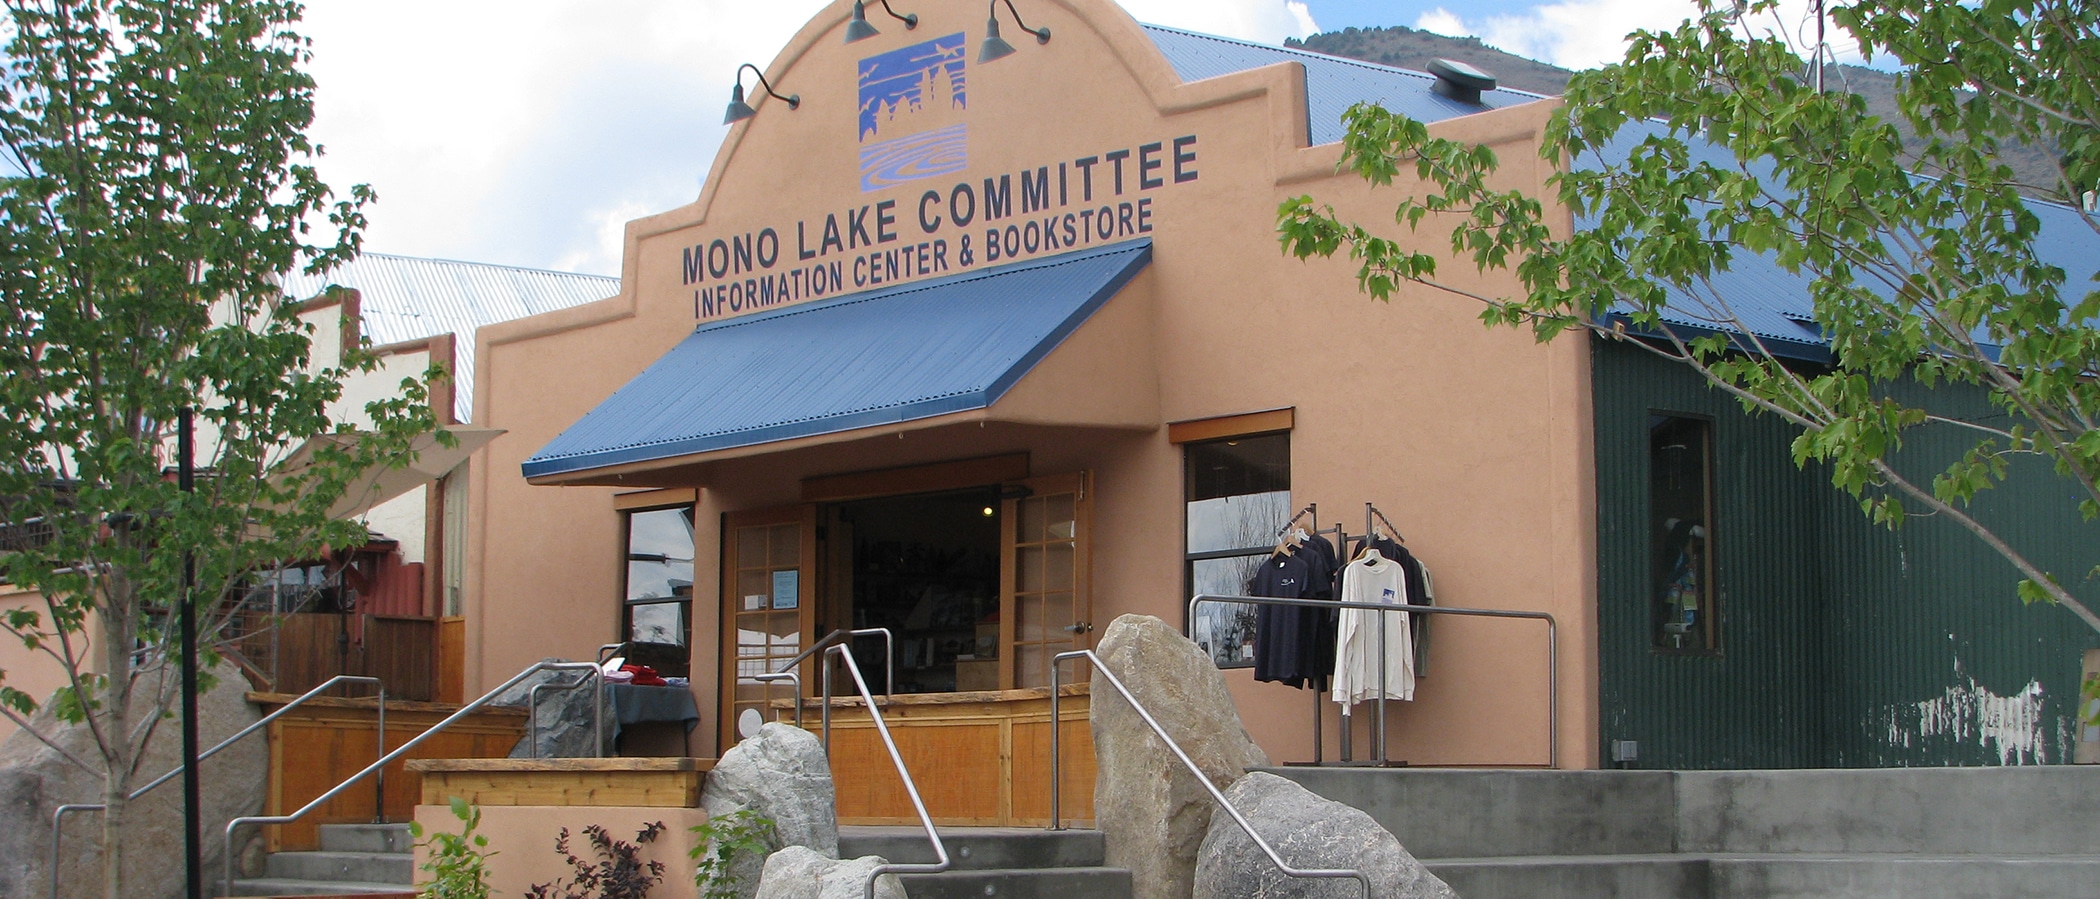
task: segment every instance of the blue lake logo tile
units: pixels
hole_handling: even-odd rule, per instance
[[[967,125],[963,118],[967,110],[965,34],[957,33],[863,59],[858,66],[859,109],[858,113],[859,165],[862,191],[868,192],[916,180],[962,171],[967,167]]]

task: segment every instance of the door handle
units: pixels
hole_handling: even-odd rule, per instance
[[[1090,633],[1094,628],[1090,622],[1078,622],[1074,624],[1065,627],[1062,629],[1072,634]]]

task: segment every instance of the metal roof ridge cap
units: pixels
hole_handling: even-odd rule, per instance
[[[1025,260],[888,287],[866,289],[841,296],[697,324],[691,333],[696,334],[767,321],[963,283],[1038,268],[1045,268],[1069,264],[1100,255],[1149,248],[1153,238],[1141,237],[1114,243]]]
[[[1173,33],[1247,47],[1274,51],[1312,59],[1317,61],[1421,78],[1434,82],[1437,76],[1426,72],[1347,57],[1342,57],[1310,50],[1263,43],[1150,23],[1140,23],[1142,28]],[[1547,100],[1551,96],[1498,85],[1493,91]]]

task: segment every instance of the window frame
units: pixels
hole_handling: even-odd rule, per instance
[[[1272,437],[1283,438],[1284,486],[1280,492],[1290,495],[1292,467],[1290,439],[1294,428],[1286,426],[1247,433],[1203,434],[1200,438],[1176,441],[1182,450],[1181,536],[1183,547],[1183,631],[1193,638],[1195,631],[1187,601],[1195,595],[1195,567],[1199,562],[1244,558],[1264,559],[1275,551],[1274,541],[1264,545],[1191,552],[1189,545],[1190,506],[1199,500],[1191,499],[1194,478],[1190,469],[1192,449],[1209,445]],[[1253,659],[1220,661],[1217,648],[1204,652],[1217,667],[1222,670],[1254,668]],[[1254,415],[1232,417],[1259,420],[1275,413],[1258,413]],[[1260,494],[1228,494],[1228,496],[1248,496]],[[1293,501],[1287,501],[1285,506],[1292,506]],[[1251,610],[1259,607],[1246,605]]]
[[[1717,658],[1724,655],[1717,553],[1718,465],[1718,421],[1711,415],[1667,409],[1648,409],[1649,422],[1644,432],[1643,485],[1646,501],[1643,511],[1644,573],[1641,580],[1650,653],[1657,655],[1696,658]],[[1705,637],[1705,646],[1675,647],[1664,644],[1663,581],[1658,577],[1662,560],[1658,558],[1655,429],[1663,424],[1658,418],[1697,425],[1702,439],[1700,466],[1701,516],[1701,556],[1699,565],[1701,614],[1697,630]]]
[[[684,595],[673,594],[669,597],[630,598],[633,555],[633,520],[636,515],[669,511],[683,512],[690,527],[697,534],[697,509],[692,502],[620,508],[622,557],[619,564],[619,587],[616,596],[620,606],[616,639],[632,659],[634,616],[636,606],[677,604],[680,608],[681,638],[685,653],[674,671],[671,666],[658,664],[656,655],[640,661],[656,668],[659,674],[666,677],[690,677],[693,651],[693,601],[694,587],[689,582]],[[697,565],[697,551],[689,563]],[[653,647],[667,644],[645,643]]]

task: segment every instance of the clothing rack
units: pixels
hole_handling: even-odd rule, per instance
[[[1375,759],[1363,762],[1354,760],[1353,715],[1340,715],[1338,730],[1340,758],[1335,764],[1347,766],[1361,765],[1385,767],[1406,766],[1406,761],[1394,763],[1388,753],[1386,718],[1388,699],[1383,698],[1388,686],[1381,682],[1376,712],[1377,723],[1374,740]],[[1314,529],[1309,532],[1323,536],[1332,534],[1337,554],[1346,553],[1349,535],[1339,522],[1329,529],[1318,529],[1317,503],[1307,505],[1279,530],[1280,536],[1300,519],[1312,514]],[[1323,707],[1327,699],[1325,691],[1313,691],[1312,702],[1314,742],[1314,758],[1306,765],[1321,766],[1330,764],[1324,757]],[[1379,524],[1384,526],[1383,534],[1404,545],[1402,533],[1374,503],[1365,502],[1365,529],[1360,536],[1380,535]],[[1382,682],[1385,666],[1381,658],[1380,668]],[[1409,604],[1417,604],[1419,598],[1409,597]],[[1344,566],[1351,560],[1338,559]],[[1384,646],[1380,653],[1388,651]]]
[[[1365,502],[1366,535],[1378,533],[1372,521],[1384,524],[1388,535],[1395,541],[1402,544],[1406,542],[1399,529],[1372,503]]]
[[[1340,715],[1339,734],[1342,746],[1340,764],[1385,767],[1405,767],[1406,761],[1392,762],[1388,750],[1388,730],[1386,723],[1388,685],[1385,683],[1386,663],[1382,657],[1379,662],[1380,680],[1380,697],[1377,701],[1376,713],[1377,723],[1373,741],[1375,759],[1359,763],[1353,759],[1353,715]],[[1367,544],[1382,534],[1376,525],[1384,524],[1383,535],[1403,545],[1405,540],[1399,528],[1393,524],[1375,504],[1367,501],[1364,505],[1366,526],[1363,535]],[[1383,625],[1381,621],[1381,657],[1390,650],[1384,645]],[[1408,604],[1417,604],[1419,597],[1408,597]]]

